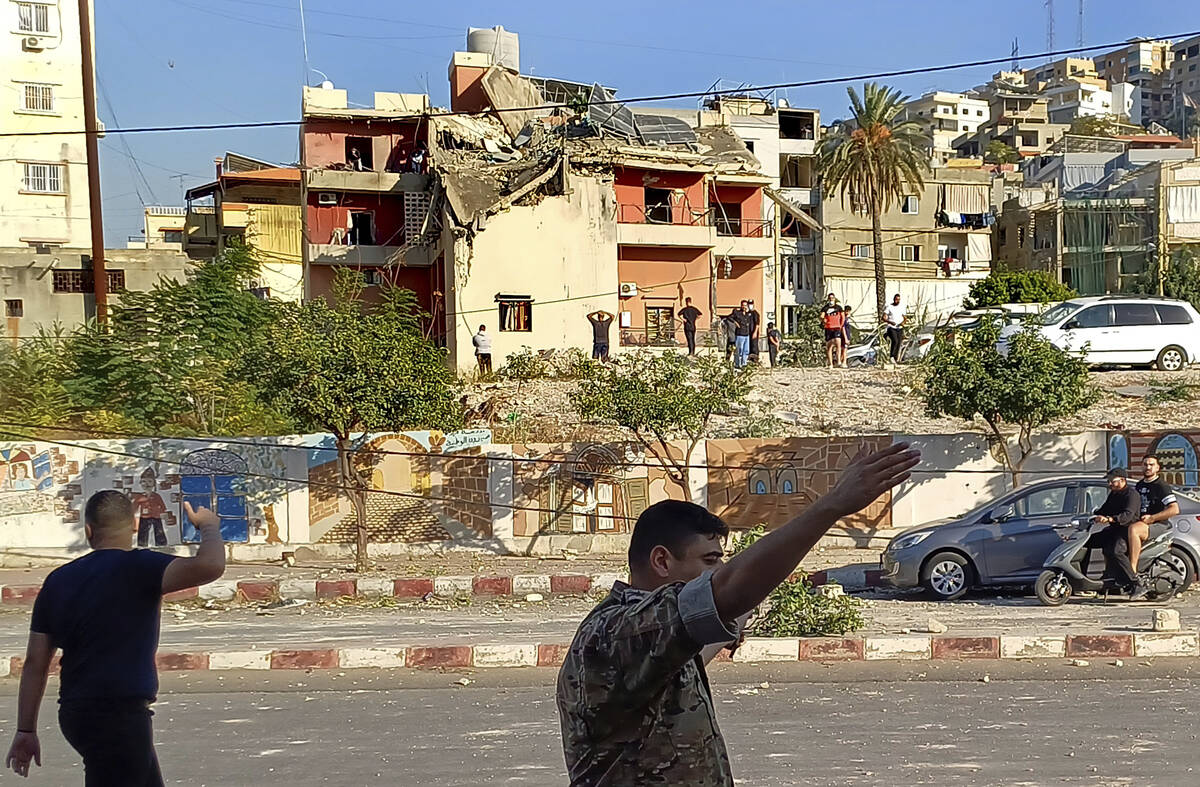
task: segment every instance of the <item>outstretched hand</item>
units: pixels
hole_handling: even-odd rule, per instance
[[[864,509],[886,492],[911,477],[911,471],[919,464],[921,456],[918,450],[910,448],[909,443],[895,443],[887,448],[870,454],[860,453],[842,472],[833,489],[826,495],[825,500],[838,517],[848,516]]]
[[[205,507],[193,508],[190,502],[185,501],[184,506],[188,519],[196,529],[200,531],[211,528],[219,528],[220,524],[220,520],[212,510]]]
[[[36,733],[26,732],[16,732],[6,759],[6,767],[11,767],[15,773],[24,777],[28,776],[31,760],[41,767],[40,752],[40,744]]]

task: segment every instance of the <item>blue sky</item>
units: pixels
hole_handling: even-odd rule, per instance
[[[305,0],[309,65],[350,91],[350,100],[370,104],[373,91],[429,92],[436,106],[448,104],[446,70],[451,51],[465,47],[465,28],[501,25],[520,34],[522,71],[614,85],[623,97],[706,89],[719,79],[758,84],[798,81],[1006,56],[1015,37],[1025,53],[1044,51],[1046,38],[1043,0],[1014,0],[999,4],[967,0],[792,2],[545,2]],[[95,0],[100,116],[110,128],[297,119],[301,83],[321,81],[318,71],[305,71],[297,0]],[[142,204],[182,204],[184,189],[212,179],[214,158],[229,150],[281,163],[297,160],[296,128],[106,136],[100,143],[107,244],[118,247],[140,231]],[[1200,29],[1200,11],[1187,11],[1188,3],[1133,3],[1128,0],[1088,0],[1084,40],[1087,45],[1121,41],[1136,35],[1167,35]],[[913,95],[933,89],[965,89],[985,81],[996,68],[981,68],[888,80]],[[845,86],[793,89],[787,96],[793,106],[820,108],[824,121],[846,114]],[[1056,17],[1056,48],[1072,47],[1077,37],[1077,3],[1059,0]]]

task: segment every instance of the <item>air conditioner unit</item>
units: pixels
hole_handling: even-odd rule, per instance
[[[622,282],[619,286],[619,295],[622,297],[632,297],[637,295],[637,287],[636,283],[630,282]]]
[[[318,205],[336,205],[338,202],[337,194],[333,192],[320,192],[318,195]]]
[[[24,37],[22,43],[23,49],[27,51],[40,51],[44,49],[43,38],[35,36]]]

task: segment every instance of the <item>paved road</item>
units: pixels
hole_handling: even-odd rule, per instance
[[[739,782],[748,785],[1178,785],[1198,783],[1200,752],[1191,720],[1200,710],[1200,665],[1160,660],[1151,666],[1135,662],[1119,667],[1096,663],[1086,670],[1062,664],[819,665],[719,666],[713,672],[714,691]],[[472,686],[456,686],[457,674],[363,671],[323,675],[251,674],[166,676],[156,719],[161,757],[168,784],[275,786],[413,784],[429,787],[564,784],[551,670],[503,670],[471,676]],[[44,766],[29,784],[79,784],[77,760],[55,729],[44,734]],[[1,681],[5,740],[10,733],[16,682]],[[49,702],[43,714],[43,730],[53,718]],[[986,669],[991,682],[979,682]]]

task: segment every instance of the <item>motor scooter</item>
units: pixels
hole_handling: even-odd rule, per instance
[[[1053,550],[1044,561],[1043,568],[1034,585],[1035,593],[1042,604],[1049,606],[1061,606],[1074,594],[1087,591],[1106,594],[1125,592],[1119,582],[1106,571],[1103,576],[1097,577],[1094,570],[1089,572],[1093,547],[1088,547],[1089,538],[1107,526],[1092,517],[1073,521],[1075,529],[1060,546]],[[1173,547],[1176,532],[1172,524],[1163,524],[1152,527],[1149,539],[1143,544],[1136,570],[1139,578],[1149,590],[1147,600],[1163,602],[1186,589],[1189,576],[1187,558]]]

